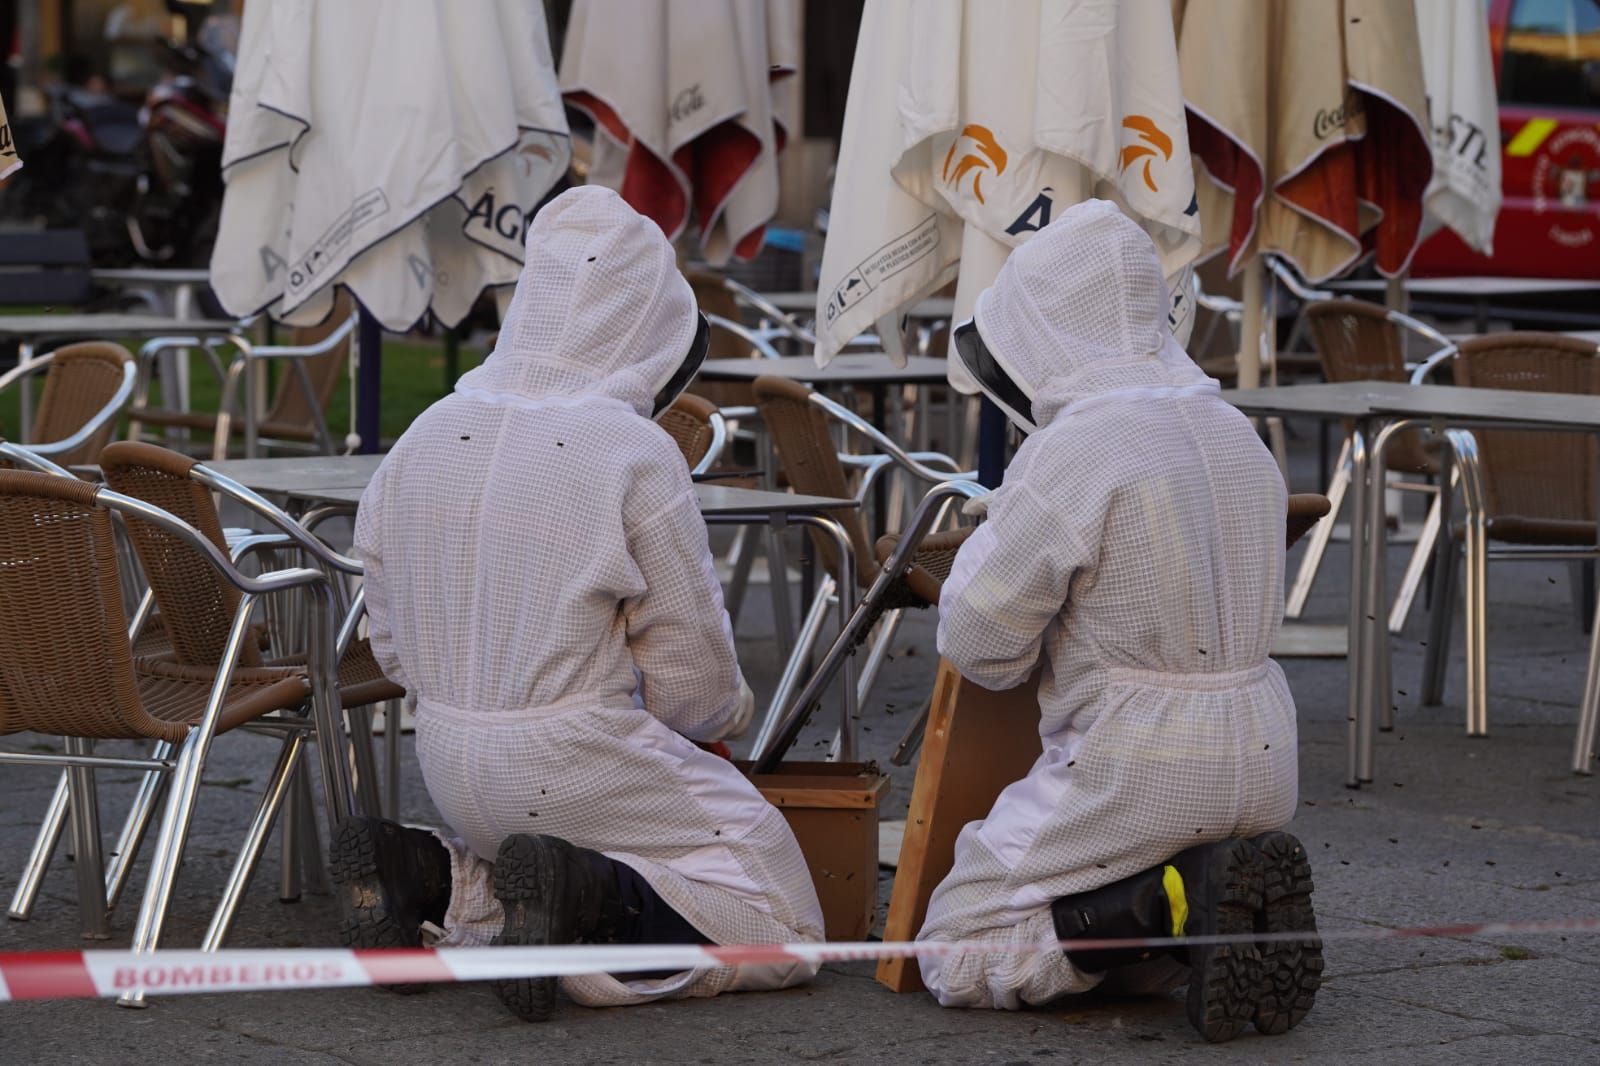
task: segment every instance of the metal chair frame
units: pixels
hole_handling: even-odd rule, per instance
[[[774,722],[765,723],[753,749],[754,773],[772,772],[795,742],[801,729],[817,708],[826,689],[849,660],[855,646],[864,637],[892,585],[910,568],[917,547],[945,516],[957,497],[975,498],[989,491],[973,479],[941,480],[924,495],[889,558],[880,566],[877,576],[843,624],[838,635],[797,695]],[[881,613],[884,620],[900,611]]]
[[[309,629],[308,668],[310,717],[259,719],[256,726],[285,732],[283,748],[202,943],[202,950],[215,951],[225,938],[285,796],[308,730],[319,736],[328,821],[335,828],[355,811],[342,748],[342,728],[334,699],[335,640],[331,583],[321,570],[297,568],[251,577],[240,572],[228,557],[196,529],[162,509],[102,487],[92,496],[95,505],[117,514],[146,521],[179,539],[240,593],[221,662],[202,717],[173,751],[146,758],[94,755],[89,740],[69,737],[66,755],[0,751],[0,763],[69,767],[69,793],[58,806],[70,808],[74,833],[79,897],[85,935],[104,938],[107,928],[106,881],[92,773],[93,769],[136,769],[171,775],[171,786],[131,947],[137,953],[153,951],[158,943],[195,810],[204,764],[228,695],[231,679],[251,630],[250,618],[258,601],[293,590],[320,599],[326,609]],[[130,1007],[145,1005],[141,987],[124,993],[119,1002]],[[34,859],[47,836],[41,832]]]
[[[936,484],[954,481],[976,484],[976,471],[961,471],[953,458],[936,452],[909,452],[849,408],[812,389],[807,401],[836,423],[861,435],[877,450],[877,454],[836,453],[846,469],[859,471],[861,476],[853,497],[863,503],[870,495],[878,479],[893,470]],[[754,740],[755,751],[762,751],[779,725],[801,679],[803,669],[816,647],[829,609],[839,605],[838,581],[831,575],[823,575],[804,618],[772,699]],[[881,669],[904,614],[902,610],[885,611],[856,677],[856,703],[865,703]]]
[[[1331,505],[1330,520],[1318,524],[1311,536],[1286,598],[1285,617],[1291,619],[1301,618],[1333,531],[1333,527],[1349,489],[1354,470],[1351,435],[1347,433],[1343,438],[1332,477],[1325,491]],[[1389,482],[1388,488],[1429,494],[1434,496],[1387,620],[1388,632],[1399,634],[1403,629],[1426,571],[1440,527],[1439,486],[1416,482]],[[1438,347],[1424,362],[1413,367],[1412,385],[1425,384],[1424,369],[1455,354],[1456,344],[1436,329],[1406,314],[1392,310],[1384,310],[1384,316],[1394,328],[1412,333]]]
[[[259,415],[255,368],[264,360],[285,360],[305,398],[312,418],[315,443],[309,449],[318,454],[334,454],[337,449],[303,360],[328,354],[353,337],[360,315],[352,314],[327,336],[314,344],[300,346],[256,345],[240,334],[217,337],[169,336],[150,339],[141,349],[138,356],[139,376],[138,393],[130,424],[130,438],[140,439],[142,427],[138,414],[147,407],[152,367],[161,353],[177,349],[198,349],[203,351],[222,388],[211,452],[214,461],[227,458],[234,417],[242,418],[245,456],[256,458],[262,445],[281,450],[308,450],[305,442],[259,437],[258,428]],[[235,355],[225,366],[217,350],[226,344],[235,348]]]
[[[118,416],[134,392],[138,370],[134,361],[130,360],[123,368],[123,379],[113,395],[86,423],[70,436],[57,441],[15,445],[35,455],[46,457],[68,454],[85,444]],[[29,376],[49,369],[60,350],[55,350],[21,363],[0,377],[0,392]]]
[[[364,589],[349,595],[338,575],[359,577],[363,572],[361,563],[336,552],[268,500],[234,480],[200,464],[191,469],[191,477],[207,488],[233,499],[281,530],[276,533],[260,533],[230,541],[229,556],[236,568],[248,555],[289,547],[303,551],[322,567],[331,584],[334,607],[341,619],[335,639],[335,665],[343,659],[365,613]],[[116,907],[167,780],[161,772],[147,772],[126,817],[105,876],[108,911]],[[37,843],[14,894],[7,916],[15,920],[27,920],[64,824],[67,810],[68,779],[64,772],[40,829]],[[357,775],[356,790],[363,810],[379,810],[376,760],[371,747],[372,712],[365,708],[348,709]],[[282,840],[285,862],[283,898],[298,898],[298,871],[288,867],[309,865],[298,841],[304,830],[297,815],[286,822]],[[152,614],[155,595],[147,588],[130,623],[130,639],[138,639]],[[387,768],[390,785],[390,813],[398,809],[398,754],[391,745]],[[170,759],[173,749],[171,744],[156,742],[151,759]],[[34,460],[35,470],[71,477],[67,470]],[[308,794],[287,796],[292,811],[310,802]],[[0,441],[0,457],[10,457],[16,447]],[[292,611],[303,625],[309,623],[306,610]],[[313,856],[320,864],[320,854],[313,849]],[[242,729],[257,732],[253,724]]]
[[[1467,635],[1466,730],[1469,736],[1488,735],[1487,631],[1488,613],[1488,564],[1493,561],[1579,561],[1600,559],[1600,547],[1518,545],[1490,548],[1486,493],[1480,444],[1470,429],[1446,430],[1453,476],[1440,479],[1450,490],[1440,492],[1436,506],[1435,587],[1430,616],[1430,631],[1423,673],[1422,704],[1434,707],[1442,702],[1459,569],[1465,569],[1464,594]],[[1591,651],[1573,756],[1573,770],[1587,774],[1592,761],[1596,724],[1600,709],[1600,643]],[[1425,384],[1439,370],[1461,356],[1460,350],[1453,349],[1435,354],[1413,371],[1412,384]],[[1457,542],[1451,520],[1452,496],[1459,485],[1464,503],[1464,537]],[[1393,728],[1393,706],[1382,708],[1382,728]],[[1592,355],[1600,358],[1600,347]]]

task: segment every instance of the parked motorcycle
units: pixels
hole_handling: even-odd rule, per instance
[[[141,107],[80,87],[51,87],[49,119],[17,124],[18,147],[28,164],[6,188],[0,203],[0,219],[25,225],[85,230],[93,260],[99,266],[155,265],[202,266],[209,260],[222,201],[221,158],[237,37],[236,20],[214,17],[188,45],[153,40],[171,73],[149,91]]]

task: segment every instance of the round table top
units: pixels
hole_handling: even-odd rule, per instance
[[[200,334],[212,335],[236,333],[243,328],[239,323],[225,320],[189,320],[160,316],[119,313],[109,314],[54,314],[0,315],[0,336],[31,338],[93,336],[111,339],[121,336],[144,336]]]
[[[706,360],[698,376],[710,380],[752,380],[760,376],[774,376],[812,384],[943,384],[947,381],[948,364],[945,359],[923,356],[909,357],[905,366],[896,366],[888,354],[840,354],[826,367],[819,367],[811,356],[789,356],[776,359],[726,359]]]

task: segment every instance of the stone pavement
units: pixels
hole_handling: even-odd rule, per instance
[[[549,1061],[582,1063],[861,1062],[1264,1062],[1567,1063],[1600,1061],[1600,936],[1336,941],[1328,945],[1326,982],[1313,1015],[1289,1035],[1204,1046],[1187,1027],[1180,1000],[1112,1001],[1094,997],[1021,1013],[942,1011],[926,995],[895,996],[875,983],[866,964],[828,966],[810,988],[595,1012],[566,1004],[551,1024],[530,1027],[507,1016],[485,987],[437,987],[411,998],[368,989],[170,998],[137,1013],[100,1001],[0,1006],[5,1060],[20,1063],[159,1061],[384,1063]],[[1302,807],[1294,828],[1310,849],[1317,881],[1316,905],[1323,929],[1386,929],[1427,923],[1600,916],[1600,783],[1566,771],[1587,648],[1568,599],[1566,568],[1556,564],[1501,564],[1491,575],[1491,738],[1470,741],[1461,733],[1461,638],[1458,631],[1445,707],[1415,706],[1425,621],[1420,607],[1406,635],[1396,639],[1397,730],[1380,736],[1375,783],[1357,792],[1343,788],[1345,661],[1294,660],[1284,663],[1300,709]],[[270,740],[230,736],[215,748],[165,943],[196,945],[268,768]],[[276,902],[277,850],[270,847],[231,939],[235,946],[291,947],[335,944],[336,909],[329,895],[309,893],[295,906]],[[879,690],[862,715],[864,752],[883,761],[931,684],[934,662],[931,617],[908,623]],[[9,767],[0,772],[0,893],[8,896],[53,782],[52,773]],[[53,868],[32,921],[0,923],[0,950],[77,948],[74,883],[63,853]],[[1312,622],[1342,620],[1347,555],[1335,544],[1307,615]],[[758,693],[771,690],[777,667],[758,616],[741,621],[741,652]],[[434,818],[407,741],[404,813],[412,821]],[[108,823],[123,807],[133,775],[107,772],[101,796]],[[883,817],[902,816],[914,768],[897,769]],[[137,886],[115,916],[113,945],[126,945],[137,903]],[[27,736],[4,739],[9,748],[44,742]]]

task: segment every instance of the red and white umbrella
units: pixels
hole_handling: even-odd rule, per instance
[[[798,59],[794,0],[578,0],[571,13],[560,69],[560,85],[566,100],[594,118],[596,137],[589,181],[616,189],[632,207],[657,222],[674,241],[694,225],[703,254],[713,264],[754,256],[762,246],[765,227],[778,209],[778,156],[786,136],[777,116],[787,109]]]

